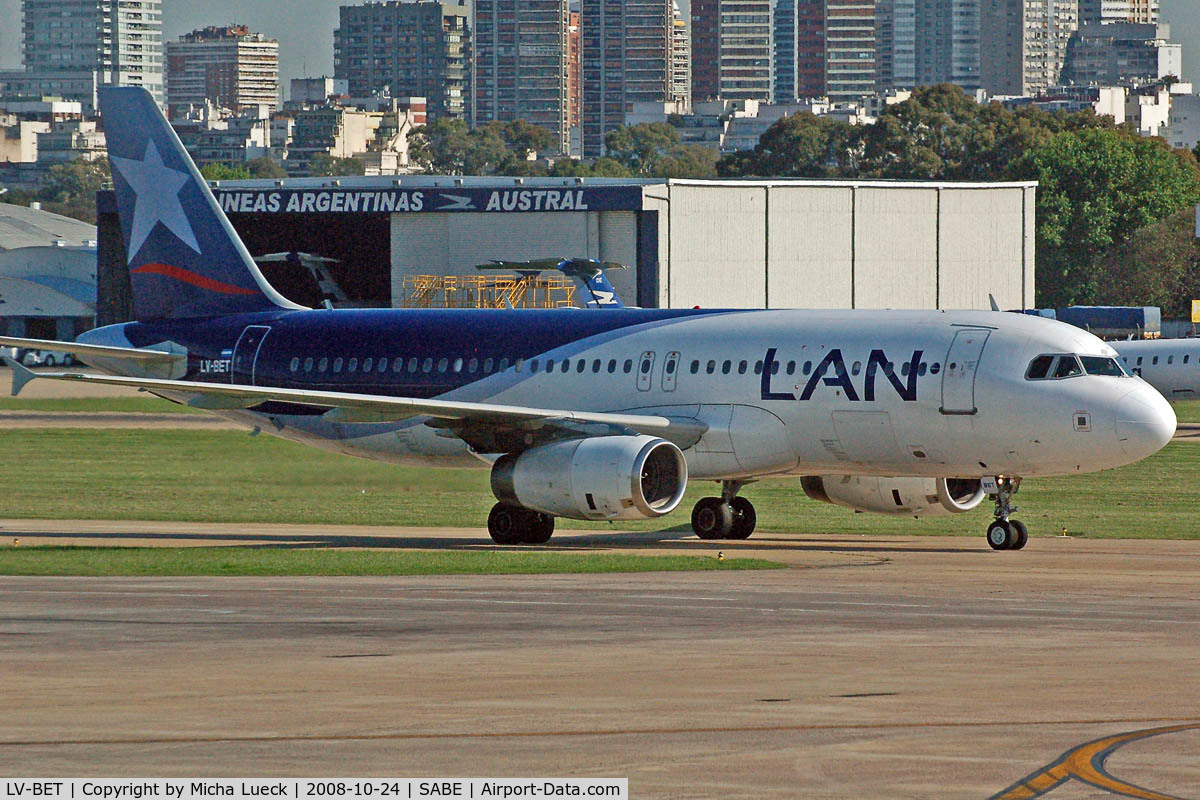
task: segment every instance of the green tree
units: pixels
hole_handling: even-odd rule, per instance
[[[108,159],[89,160],[78,158],[73,161],[55,165],[49,168],[44,186],[39,196],[46,210],[92,223],[96,223],[96,192],[111,179]]]
[[[1104,275],[1103,302],[1117,305],[1160,306],[1165,317],[1189,318],[1191,298],[1200,298],[1200,240],[1196,239],[1194,229],[1194,212],[1190,208],[1133,232],[1124,243],[1105,252],[1097,261],[1098,271]]]
[[[312,177],[331,177],[363,175],[365,170],[362,162],[352,158],[333,157],[325,153],[315,153],[309,161],[308,174]]]
[[[249,169],[244,166],[231,167],[222,163],[216,162],[211,162],[203,165],[200,169],[202,176],[209,181],[244,180],[251,177]]]
[[[781,118],[766,131],[753,151],[745,151],[724,156],[717,164],[718,173],[727,177],[801,177],[822,179],[853,176],[859,137],[852,125],[805,112]]]
[[[471,131],[464,120],[441,118],[416,130],[410,143],[410,157],[426,171],[435,174],[464,175],[484,175],[493,174],[511,162],[512,156],[496,126],[484,126]]]
[[[1064,131],[1014,165],[1014,177],[1036,178],[1039,182],[1037,210],[1038,303],[1045,306],[1097,303],[1106,299],[1106,277],[1101,256],[1115,246],[1123,244],[1136,232],[1200,201],[1200,175],[1193,164],[1171,152],[1162,140],[1132,136],[1117,129],[1091,128]]]
[[[676,128],[664,122],[621,127],[608,132],[605,137],[605,145],[608,156],[628,167],[633,173],[643,175],[652,175],[660,159],[679,144],[679,134]]]
[[[269,157],[256,158],[246,162],[245,166],[248,171],[251,178],[262,179],[280,179],[287,178],[288,174],[285,169]]]

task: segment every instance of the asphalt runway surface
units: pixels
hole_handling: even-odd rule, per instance
[[[746,542],[707,543],[676,533],[603,534],[563,532],[550,546],[585,551],[754,555],[788,564],[776,571],[569,576],[477,576],[370,578],[0,578],[0,772],[8,776],[285,776],[628,777],[632,797],[1199,797],[1200,782],[1200,543],[1033,538],[1024,552],[991,552],[982,538],[870,537],[758,534]],[[0,521],[0,535],[26,543],[245,544],[423,549],[492,547],[483,531],[136,523]]]

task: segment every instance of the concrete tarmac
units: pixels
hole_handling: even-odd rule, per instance
[[[886,797],[1106,797],[1130,783],[1161,796],[1200,797],[1200,543],[1033,538],[1023,552],[991,552],[983,539],[757,534],[746,542],[707,543],[675,533],[599,534],[557,533],[550,546],[579,550],[751,555],[782,561],[791,568],[777,571],[573,576],[475,576],[384,578],[194,578],[160,579],[0,578],[0,773],[9,776],[628,776],[633,798]],[[184,544],[264,543],[287,546],[491,548],[483,531],[0,521],[1,541]]]

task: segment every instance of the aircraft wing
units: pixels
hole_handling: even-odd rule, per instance
[[[659,436],[686,448],[698,441],[708,427],[697,420],[653,415],[611,413],[539,408],[489,403],[452,401],[337,392],[104,375],[73,372],[35,373],[6,357],[2,359],[14,370],[13,391],[14,396],[31,379],[47,379],[138,388],[155,393],[177,393],[191,396],[186,405],[207,410],[247,409],[269,401],[328,407],[326,418],[341,423],[399,421],[419,416],[430,417],[432,426],[452,430],[481,452],[496,452],[511,449],[512,435],[517,434],[517,442],[527,446],[543,437],[538,432],[548,427],[556,439],[559,432],[600,435],[630,431]]]

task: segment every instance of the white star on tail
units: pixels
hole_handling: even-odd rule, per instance
[[[143,160],[109,157],[113,164],[136,194],[136,201],[129,247],[129,259],[135,257],[157,223],[161,223],[198,254],[201,250],[179,199],[178,193],[191,177],[188,173],[172,169],[164,165],[153,140],[149,140]]]

